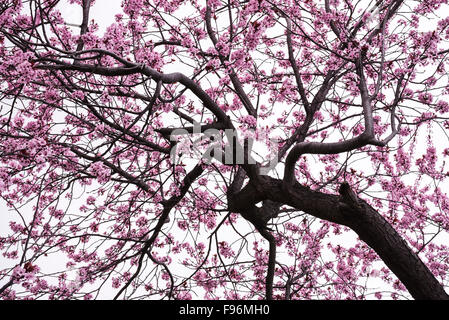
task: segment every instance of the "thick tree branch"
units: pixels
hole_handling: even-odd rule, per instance
[[[82,22],[80,26],[80,38],[77,46],[76,51],[80,51],[83,49],[84,45],[84,40],[82,39],[83,35],[87,32],[88,29],[89,15],[91,4],[91,0],[82,0],[83,15],[82,16]]]
[[[314,191],[297,183],[285,189],[282,180],[264,177],[262,184],[255,184],[251,182],[238,193],[234,194],[231,202],[233,211],[241,212],[254,204],[266,199],[285,204],[295,208],[320,219],[347,226],[357,233],[361,240],[373,249],[383,261],[405,286],[415,299],[423,299],[448,300],[449,296],[441,285],[427,267],[411,249],[394,228],[371,206],[360,198],[354,199],[354,194],[347,185],[340,189],[341,195],[332,195]]]
[[[287,44],[289,59],[295,78],[299,94],[300,94],[301,100],[308,114],[311,112],[310,108],[310,104],[307,98],[306,93],[296,61],[294,54],[293,46],[292,42],[291,21],[289,17],[286,17],[287,25],[286,34],[287,32]]]
[[[85,72],[106,76],[121,76],[130,75],[138,73],[148,76],[156,81],[160,81],[165,84],[169,84],[180,83],[192,91],[217,118],[221,122],[225,124],[227,128],[233,128],[232,123],[224,112],[196,82],[181,73],[176,73],[164,74],[144,65],[126,61],[125,66],[113,67],[105,67],[97,65],[85,64],[72,65],[57,60],[53,60],[48,63],[42,63],[36,66],[36,69],[58,70],[61,71],[65,70]],[[125,62],[122,58],[120,62]]]

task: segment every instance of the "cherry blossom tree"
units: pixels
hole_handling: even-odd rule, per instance
[[[449,24],[447,0],[206,0],[123,0],[113,23],[100,30],[102,16],[93,16],[91,8],[109,5],[107,0],[3,0],[0,4],[0,155],[1,235],[0,296],[4,299],[358,299],[449,299],[444,287],[449,286],[449,246],[448,147],[449,112],[448,57]],[[66,19],[67,8],[81,12],[81,21]],[[193,145],[203,156],[194,158],[188,151]],[[267,169],[267,161],[275,159],[275,167]]]

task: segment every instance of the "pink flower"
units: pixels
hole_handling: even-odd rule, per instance
[[[430,93],[426,92],[423,92],[418,95],[418,97],[419,101],[423,103],[429,104],[432,103],[433,97]]]

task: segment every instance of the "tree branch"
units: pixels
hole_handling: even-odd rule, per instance
[[[267,199],[288,205],[320,219],[347,226],[357,233],[361,240],[373,249],[404,285],[415,299],[449,300],[449,296],[445,291],[443,287],[418,256],[407,244],[398,233],[376,210],[363,200],[359,198],[354,201],[354,192],[347,190],[349,186],[343,186],[342,196],[332,195],[314,191],[297,183],[286,190],[283,186],[283,181],[269,177],[263,177],[262,184],[255,184],[251,182],[238,193],[232,196],[232,211],[241,212],[254,204]]]

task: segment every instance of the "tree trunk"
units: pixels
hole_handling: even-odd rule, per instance
[[[230,211],[240,212],[249,206],[266,199],[286,204],[313,216],[335,223],[347,226],[357,233],[361,240],[373,249],[404,285],[415,299],[442,300],[449,300],[449,296],[436,278],[396,231],[374,208],[353,194],[349,187],[343,185],[340,189],[340,196],[326,194],[314,191],[297,183],[291,186],[287,186],[280,180],[261,176],[258,182],[251,182],[229,200]]]

